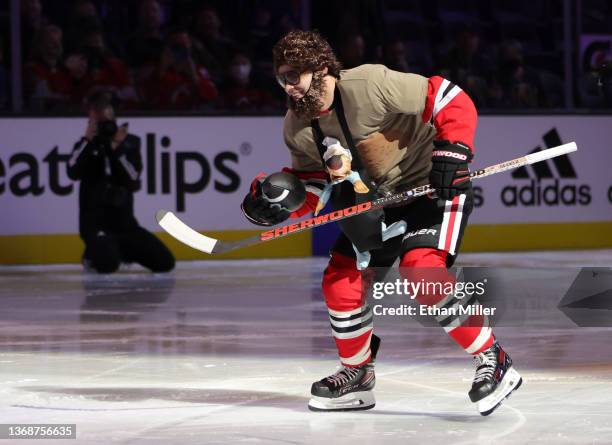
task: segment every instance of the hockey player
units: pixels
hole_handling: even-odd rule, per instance
[[[292,158],[291,172],[303,181],[308,192],[305,204],[297,211],[290,213],[271,206],[261,194],[249,193],[243,202],[243,211],[252,222],[266,226],[278,224],[289,217],[299,217],[315,209],[321,191],[328,180],[323,159],[325,137],[334,137],[352,152],[353,167],[370,189],[370,193],[355,193],[349,180],[335,186],[332,195],[333,209],[340,209],[384,195],[431,183],[437,196],[419,198],[404,205],[366,213],[339,222],[342,232],[332,249],[330,261],[324,273],[322,287],[342,367],[338,372],[312,384],[311,410],[355,410],[372,408],[375,403],[373,392],[375,383],[374,360],[381,340],[372,333],[372,313],[362,293],[362,272],[356,266],[354,249],[371,254],[370,267],[390,267],[398,257],[403,271],[438,270],[438,281],[451,281],[455,278],[446,270],[455,260],[472,206],[473,198],[468,166],[474,155],[473,147],[477,113],[471,100],[459,87],[440,77],[425,77],[393,71],[381,65],[364,65],[344,71],[328,43],[315,31],[292,31],[277,42],[273,51],[275,75],[288,97],[288,110],[284,123],[284,139]],[[522,381],[510,358],[495,339],[485,317],[475,315],[468,317],[451,317],[440,322],[450,337],[476,361],[476,372],[469,396],[483,415],[490,414]],[[380,228],[383,220],[389,225],[402,220],[407,223],[406,234],[383,241]],[[417,297],[421,303],[440,307],[461,303],[452,295]]]

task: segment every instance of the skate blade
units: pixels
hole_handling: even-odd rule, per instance
[[[478,410],[482,416],[488,416],[500,406],[504,400],[508,398],[511,394],[521,386],[522,382],[522,377],[513,367],[509,368],[500,385],[493,393],[479,401],[477,403]]]
[[[363,391],[350,393],[338,398],[333,399],[315,396],[312,396],[308,404],[308,408],[312,411],[346,411],[367,410],[373,408],[375,405],[375,399],[372,391]]]

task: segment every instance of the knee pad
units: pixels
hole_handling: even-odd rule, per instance
[[[362,272],[356,269],[355,259],[333,252],[332,256],[328,265],[323,274],[322,287],[323,292],[328,308],[335,310],[350,310],[354,309],[360,305],[363,293],[362,290]]]
[[[432,248],[417,248],[409,251],[404,254],[400,262],[400,267],[429,267],[427,268],[441,267],[446,268],[447,257],[448,253],[444,251]]]
[[[438,283],[441,291],[447,283],[451,283],[455,281],[454,275],[449,272],[446,264],[447,252],[431,248],[419,248],[411,250],[404,255],[400,263],[400,273],[403,278],[413,282]],[[416,301],[420,304],[430,305],[435,304],[445,298],[445,294],[434,287],[435,292],[426,292],[416,295]]]

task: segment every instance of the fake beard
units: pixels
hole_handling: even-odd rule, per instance
[[[288,107],[295,112],[298,116],[310,120],[319,116],[323,106],[322,98],[325,86],[323,79],[324,79],[324,74],[319,72],[320,73],[314,73],[311,82],[310,88],[302,98],[295,100],[288,96]]]

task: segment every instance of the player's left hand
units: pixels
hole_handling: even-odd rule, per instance
[[[432,153],[432,167],[429,178],[431,186],[436,190],[438,197],[444,200],[449,200],[460,194],[465,193],[470,189],[471,185],[468,164],[473,157],[472,153],[468,147],[458,142],[454,143],[447,141],[434,141],[435,148]]]

